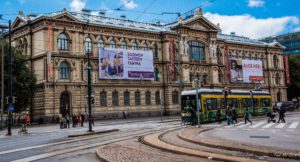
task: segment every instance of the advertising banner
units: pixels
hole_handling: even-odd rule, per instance
[[[263,83],[264,79],[263,73],[262,62],[261,60],[249,60],[235,59],[231,59],[230,62],[230,74],[231,82],[234,83],[249,83],[256,82]]]
[[[291,83],[290,78],[289,69],[289,65],[288,61],[289,57],[288,54],[285,54],[284,56],[285,60],[285,64],[286,74],[286,83],[289,84]]]
[[[126,49],[98,49],[100,50],[99,55],[99,79],[119,79],[142,80],[153,80],[154,78],[154,73],[153,75],[154,70],[153,65],[153,55],[152,51],[124,50]]]

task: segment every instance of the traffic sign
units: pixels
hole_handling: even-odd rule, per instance
[[[11,104],[9,106],[9,111],[12,112],[14,111],[14,106],[15,105]]]

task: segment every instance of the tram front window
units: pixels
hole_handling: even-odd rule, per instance
[[[182,106],[182,108],[180,108],[184,111],[187,111],[192,108],[192,109],[196,110],[196,96],[182,96],[182,102],[181,100]]]

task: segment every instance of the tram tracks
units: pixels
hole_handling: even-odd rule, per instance
[[[71,139],[67,141],[64,141],[33,146],[16,149],[8,150],[0,152],[1,156],[7,155],[18,152],[21,152],[26,154],[26,157],[14,157],[6,161],[10,161],[18,162],[23,161],[31,161],[43,159],[64,154],[97,147],[104,145],[122,141],[142,136],[163,130],[170,130],[180,128],[179,124],[175,126],[169,123],[168,125],[163,125],[158,128],[145,128],[133,129],[126,131],[116,132],[107,134],[97,135],[89,137],[83,137],[79,138]],[[28,156],[27,151],[34,154]],[[35,149],[38,149],[35,153]]]

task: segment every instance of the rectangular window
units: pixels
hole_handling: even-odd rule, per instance
[[[217,108],[217,99],[215,98],[208,98],[210,99],[206,99],[206,102],[207,110],[216,110]]]
[[[271,105],[271,100],[268,98],[263,98],[259,101],[261,102],[261,107],[270,107]]]
[[[231,108],[239,108],[238,103],[238,99],[236,98],[227,98],[227,106],[229,106]]]

